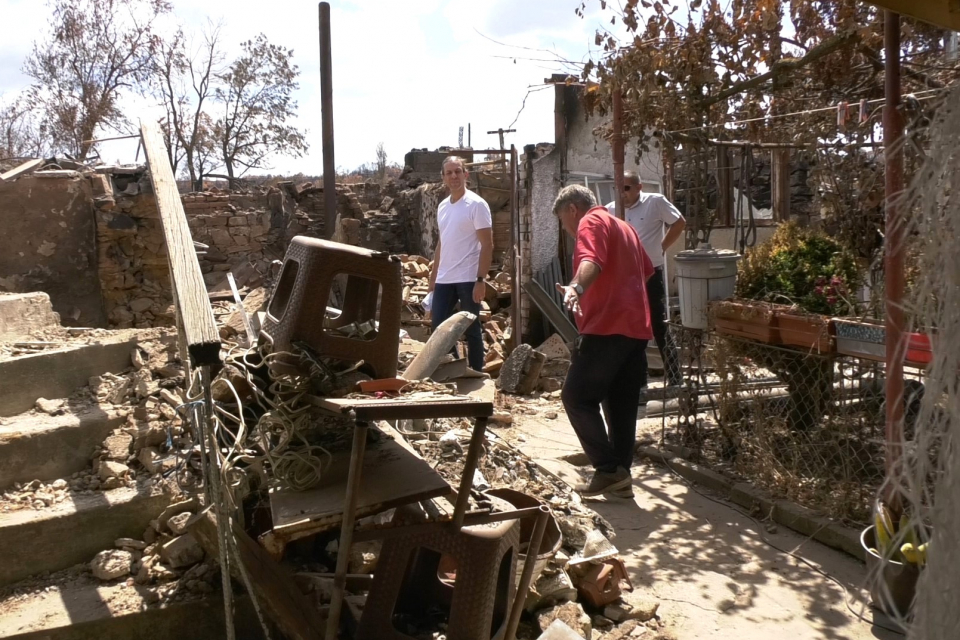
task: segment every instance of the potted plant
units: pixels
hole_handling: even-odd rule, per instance
[[[870,593],[874,604],[893,617],[907,618],[916,592],[916,587],[920,572],[926,564],[929,543],[924,540],[926,532],[915,526],[906,514],[901,517],[899,523],[895,523],[888,507],[878,500],[875,507],[874,524],[864,530],[861,535],[861,544],[864,550],[868,571],[871,576]]]
[[[759,301],[738,299],[711,302],[709,308],[709,314],[715,329],[719,334],[740,337],[768,344],[781,344],[780,334],[777,322],[777,310],[783,306]]]
[[[737,294],[745,298],[775,302],[788,302],[790,306],[778,308],[776,321],[781,343],[823,353],[832,353],[835,347],[830,316],[855,312],[858,306],[851,292],[861,280],[860,269],[854,257],[837,242],[821,233],[798,226],[793,222],[782,225],[771,239],[749,251],[742,262],[737,284]]]

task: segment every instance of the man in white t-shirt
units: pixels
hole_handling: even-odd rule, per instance
[[[666,295],[663,273],[664,257],[667,251],[681,236],[685,228],[685,219],[671,202],[659,193],[643,193],[641,180],[637,172],[627,171],[624,176],[623,198],[625,219],[637,232],[644,248],[654,265],[654,273],[647,281],[647,292],[654,337],[664,363],[666,383],[670,385],[678,385],[682,382],[676,346],[666,326]],[[615,202],[607,205],[607,209],[614,216],[616,212]]]
[[[438,225],[440,238],[435,249],[433,267],[431,271],[429,289],[433,294],[431,309],[432,326],[434,330],[452,315],[458,301],[461,310],[475,314],[478,319],[467,328],[468,365],[477,372],[484,368],[484,347],[479,316],[485,293],[484,280],[490,269],[493,251],[492,218],[489,206],[483,198],[466,188],[468,175],[464,161],[460,156],[450,156],[444,159],[441,169],[442,178],[451,195],[438,205]]]

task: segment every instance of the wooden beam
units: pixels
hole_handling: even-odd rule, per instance
[[[236,539],[238,553],[248,576],[257,601],[264,611],[279,627],[287,637],[297,640],[315,640],[323,637],[324,624],[319,612],[301,592],[292,576],[238,526],[234,525],[232,532]],[[219,558],[219,538],[216,518],[210,507],[193,517],[187,524],[188,532],[193,535],[210,557]],[[242,577],[235,562],[231,562],[231,572],[238,581]]]
[[[182,329],[191,361],[194,367],[219,364],[221,343],[180,196],[169,160],[160,127],[156,122],[141,122],[141,134],[160,216],[173,283],[174,302],[179,312]]]
[[[0,175],[0,182],[5,182],[34,171],[42,165],[44,161],[43,159],[32,159]]]
[[[721,225],[732,226],[734,219],[734,199],[732,153],[730,147],[718,146],[716,149],[717,153],[718,211],[718,219]]]
[[[790,217],[790,151],[785,149],[772,150],[771,182],[772,210],[773,220],[780,222],[787,221]]]

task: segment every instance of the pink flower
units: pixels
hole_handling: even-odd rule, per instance
[[[828,296],[826,300],[828,304],[832,304],[831,305],[836,303],[838,299],[834,296]]]
[[[815,293],[818,295],[823,295],[823,287],[821,286],[817,286],[815,289]]]

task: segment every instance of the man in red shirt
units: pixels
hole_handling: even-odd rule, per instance
[[[553,209],[563,227],[576,241],[573,264],[575,275],[568,286],[556,284],[568,309],[574,312],[580,334],[562,392],[562,400],[571,423],[595,471],[590,483],[577,488],[583,496],[592,496],[607,493],[624,497],[633,496],[630,470],[634,453],[637,411],[641,390],[646,381],[646,345],[653,335],[645,282],[654,272],[652,262],[644,250],[636,232],[629,224],[610,215],[604,207],[598,206],[591,191],[581,185],[569,185],[558,194]],[[603,402],[607,421],[606,427],[600,409]]]

